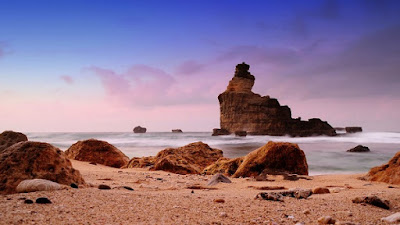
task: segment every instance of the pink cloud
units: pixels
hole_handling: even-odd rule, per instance
[[[64,81],[65,83],[70,84],[70,85],[74,83],[74,81],[72,77],[67,75],[62,75],[64,76],[60,76],[60,79]]]
[[[185,61],[177,67],[177,68],[176,72],[179,74],[186,75],[190,75],[195,74],[204,70],[205,65],[193,60],[189,60]]]

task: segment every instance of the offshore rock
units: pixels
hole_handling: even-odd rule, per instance
[[[370,152],[370,149],[366,146],[361,145],[357,145],[357,146],[351,149],[347,150],[347,152]]]
[[[228,135],[231,133],[225,129],[221,129],[215,128],[213,130],[212,136],[227,135]]]
[[[287,106],[281,106],[277,100],[268,96],[261,96],[252,92],[252,88],[254,84],[255,80],[254,76],[250,74],[249,70],[250,66],[244,63],[237,65],[235,73],[225,92],[221,93],[218,97],[220,105],[220,124],[221,130],[225,130],[227,134],[233,133],[237,131],[246,131],[251,135],[269,135],[280,136],[284,135],[299,136],[325,135],[332,136],[336,135],[335,130],[328,123],[316,118],[305,121],[291,118],[291,109]],[[219,134],[214,130],[213,136]]]
[[[139,126],[138,126],[134,128],[133,131],[135,133],[146,133],[147,129],[143,127]]]
[[[120,168],[128,164],[129,160],[127,156],[114,146],[105,141],[98,140],[94,139],[87,139],[89,140],[79,141],[74,144],[65,152],[68,158],[77,160],[81,161],[85,161],[92,162],[116,168]]]
[[[304,152],[301,150],[297,144],[288,143],[280,142],[274,142],[270,141],[265,145],[251,152],[244,157],[243,161],[240,165],[237,170],[233,175],[233,177],[255,177],[263,173],[270,174],[279,174],[286,173],[304,175],[308,175],[308,166]]]
[[[18,143],[24,141],[28,141],[27,136],[24,134],[19,132],[9,131],[5,131],[0,134],[0,152],[11,146],[16,143]]]
[[[362,127],[345,127],[346,134],[347,133],[353,133],[362,132]]]
[[[44,179],[63,184],[68,185],[72,183],[85,184],[84,180],[79,172],[73,168],[70,161],[61,150],[47,143],[25,141],[13,145],[6,149],[0,153],[0,193],[7,194],[16,192],[16,188],[19,183],[24,180],[37,178],[40,179]]]
[[[372,168],[368,173],[366,178],[371,181],[375,181],[384,182],[392,184],[400,184],[400,151],[395,154],[395,155],[388,163],[377,167]]]
[[[182,133],[184,132],[180,129],[174,129],[173,128],[172,133]]]

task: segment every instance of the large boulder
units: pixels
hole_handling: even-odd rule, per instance
[[[251,152],[245,156],[243,161],[237,170],[233,175],[233,177],[255,177],[263,173],[269,174],[273,174],[292,173],[302,175],[308,175],[308,166],[304,152],[301,150],[297,144],[288,143],[280,142],[274,142],[270,141],[265,145]]]
[[[146,133],[147,129],[143,127],[140,126],[136,126],[133,130],[134,133]]]
[[[400,151],[395,154],[395,155],[389,162],[380,166],[372,168],[367,175],[367,179],[371,181],[375,181],[384,182],[392,184],[400,184]]]
[[[214,163],[208,166],[203,170],[203,174],[212,175],[219,173],[230,176],[234,174],[240,165],[243,161],[244,157],[241,157],[232,159],[226,158],[221,158],[219,159]]]
[[[228,134],[238,131],[245,131],[251,135],[272,135],[279,136],[283,135],[300,136],[326,135],[331,136],[337,135],[334,129],[326,122],[316,118],[307,121],[303,121],[299,118],[295,119],[291,117],[291,109],[287,106],[281,106],[278,100],[269,96],[262,96],[251,91],[255,81],[254,76],[250,74],[249,70],[250,66],[244,63],[237,65],[234,76],[229,83],[226,90],[218,96],[220,107],[220,128]],[[217,135],[219,134],[217,129],[213,134]]]
[[[26,135],[22,133],[18,132],[10,131],[4,131],[4,132],[0,134],[0,152],[2,152],[2,151],[16,143],[26,141],[28,141],[28,139]]]
[[[44,179],[56,182],[61,184],[70,185],[71,183],[82,184],[86,183],[79,172],[73,168],[70,161],[61,150],[47,143],[26,141],[15,144],[6,149],[0,153],[0,193],[4,194],[15,193],[17,185],[23,180],[39,178],[40,179]]]
[[[223,156],[223,152],[220,150],[211,148],[207,144],[200,142],[195,142],[182,147],[176,148],[168,148],[161,151],[154,157],[150,157],[136,158],[132,159],[128,165],[129,168],[136,167],[150,167],[150,170],[161,170],[179,174],[199,174],[203,171],[205,167],[213,163]]]
[[[94,139],[87,139],[89,140],[79,141],[74,144],[65,152],[68,158],[77,160],[81,161],[85,161],[92,162],[112,167],[119,168],[123,167],[129,162],[129,158],[127,156],[114,146],[105,141],[98,140]]]

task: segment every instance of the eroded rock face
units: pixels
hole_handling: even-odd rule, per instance
[[[254,76],[249,73],[249,65],[243,63],[237,65],[235,73],[225,92],[221,93],[218,97],[220,105],[220,125],[222,130],[227,130],[229,134],[238,131],[247,131],[248,134],[259,135],[270,135],[279,136],[284,135],[301,136],[324,135],[332,136],[337,134],[335,131],[328,123],[315,118],[307,121],[303,121],[291,118],[291,109],[287,106],[281,106],[277,100],[268,96],[261,96],[252,92],[252,88],[255,80]]]
[[[86,184],[80,173],[72,167],[71,162],[65,156],[61,150],[47,143],[25,141],[13,145],[3,151],[0,155],[0,193],[4,194],[15,193],[17,185],[23,180],[39,178],[40,179],[44,179],[56,182],[61,184],[70,185],[71,183],[82,184]]]
[[[367,179],[371,181],[375,181],[384,182],[392,184],[400,184],[400,152],[397,152],[393,158],[386,164],[376,167],[372,168],[367,175]]]
[[[134,128],[133,131],[135,133],[146,133],[147,129],[143,127],[139,126],[138,126]]]
[[[255,177],[261,174],[261,173],[274,174],[290,173],[302,175],[308,175],[308,166],[304,152],[299,148],[297,144],[288,143],[280,142],[274,142],[270,141],[265,145],[251,152],[244,157],[243,161],[240,165],[237,170],[233,175],[233,177]]]
[[[154,157],[150,157],[136,158],[132,159],[128,165],[129,168],[136,167],[145,167],[149,166],[151,170],[159,170],[168,171],[173,173],[184,174],[199,174],[203,171],[205,167],[213,163],[223,156],[223,154],[221,150],[211,148],[208,145],[201,142],[195,142],[179,148],[168,148],[161,151]]]
[[[93,139],[88,139],[90,140],[79,141],[71,146],[65,153],[68,158],[77,160],[81,161],[85,161],[92,162],[112,167],[118,168],[122,167],[129,163],[129,158],[117,148],[107,142],[99,140]]]
[[[0,134],[0,152],[13,145],[13,144],[25,141],[28,141],[27,136],[24,134],[19,132],[9,131],[4,131],[4,132]]]

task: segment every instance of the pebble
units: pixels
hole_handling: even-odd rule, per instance
[[[44,197],[41,197],[36,199],[36,203],[41,204],[51,204],[52,203],[48,198]]]
[[[124,186],[122,187],[128,190],[133,191],[134,191],[134,189],[128,186]]]
[[[225,203],[225,200],[223,199],[214,199],[214,202],[217,203]]]
[[[304,209],[303,214],[308,215],[311,213],[310,210],[305,210]]]
[[[338,221],[334,224],[337,225],[360,225],[357,223],[355,223],[347,221]]]
[[[315,194],[325,194],[330,193],[329,189],[325,187],[315,187],[314,189],[313,187],[312,193]]]
[[[73,188],[76,188],[77,190],[78,186],[78,185],[74,183],[72,183],[69,185]]]
[[[259,199],[275,201],[279,201],[283,202],[283,198],[282,194],[273,192],[262,192],[256,195],[255,199]]]
[[[220,211],[219,216],[223,218],[228,217],[227,213],[225,212],[221,212]]]
[[[381,218],[381,220],[387,222],[392,223],[396,223],[400,222],[400,212],[398,212],[396,213],[391,215],[383,218]]]
[[[23,202],[26,204],[33,204],[34,203],[31,199],[27,199]]]
[[[108,190],[112,188],[111,187],[107,185],[103,184],[100,184],[98,187],[98,189],[104,190]]]
[[[390,202],[386,200],[382,200],[376,196],[368,196],[364,197],[358,197],[352,200],[353,203],[363,203],[372,205],[385,209],[389,210],[390,208],[389,203]]]
[[[318,219],[318,223],[321,224],[335,224],[336,221],[330,216],[324,216],[319,218]]]

